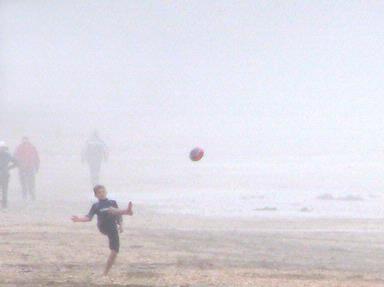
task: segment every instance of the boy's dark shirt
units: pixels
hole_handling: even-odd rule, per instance
[[[108,213],[108,209],[111,207],[118,208],[116,201],[107,199],[103,199],[98,201],[98,202],[93,204],[87,216],[91,220],[96,213],[97,217],[97,224],[100,231],[105,231],[118,228],[117,227],[117,223],[121,223],[122,219],[122,217],[120,216],[116,216]]]

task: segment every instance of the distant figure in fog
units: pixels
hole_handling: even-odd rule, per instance
[[[87,141],[82,156],[82,161],[87,163],[89,167],[90,174],[91,180],[91,185],[94,186],[100,183],[100,174],[101,166],[102,162],[107,160],[107,149],[105,144],[103,140],[99,136],[97,132],[94,132]]]
[[[9,179],[10,177],[9,170],[15,167],[16,165],[16,161],[11,155],[8,150],[8,148],[5,143],[6,142],[0,141],[0,188],[2,195],[1,201],[2,205],[2,208],[6,208],[8,203],[8,189]]]
[[[39,169],[40,165],[40,161],[38,152],[35,146],[31,143],[27,137],[23,137],[21,143],[16,149],[14,156],[18,164],[19,172],[19,176],[20,182],[22,189],[22,194],[24,199],[27,199],[29,193],[29,195],[32,200],[35,200],[35,176]]]

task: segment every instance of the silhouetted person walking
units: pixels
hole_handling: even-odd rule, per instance
[[[107,149],[105,144],[103,140],[99,136],[97,132],[94,132],[91,136],[87,141],[82,156],[82,160],[88,164],[90,173],[92,187],[100,183],[100,174],[101,166],[102,162],[107,160]]]
[[[2,208],[6,208],[8,203],[8,187],[10,175],[9,172],[10,169],[16,166],[16,162],[9,152],[5,142],[0,141],[0,189],[2,194],[2,198],[1,202]]]
[[[20,182],[22,189],[23,198],[27,200],[28,194],[32,200],[35,200],[35,176],[39,169],[40,163],[39,155],[35,146],[31,143],[27,137],[23,137],[21,144],[17,148],[15,152],[14,156],[18,164]]]

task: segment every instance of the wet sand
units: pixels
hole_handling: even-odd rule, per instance
[[[0,211],[0,286],[280,286],[384,286],[384,229],[381,220],[315,219],[232,219],[195,217],[157,214],[144,206],[135,206],[135,217],[125,217],[125,231],[121,236],[121,250],[116,264],[107,279],[100,276],[109,251],[106,238],[97,231],[95,223],[75,224],[69,221],[70,215],[89,209],[89,203],[60,202],[54,205],[47,202],[37,202],[32,204],[14,203],[8,211]]]

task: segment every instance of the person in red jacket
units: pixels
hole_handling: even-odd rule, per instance
[[[23,137],[21,144],[17,148],[15,152],[14,157],[18,163],[20,183],[22,188],[23,198],[27,199],[28,194],[33,201],[35,198],[35,176],[39,169],[40,163],[39,155],[35,146],[31,143],[27,137]]]

